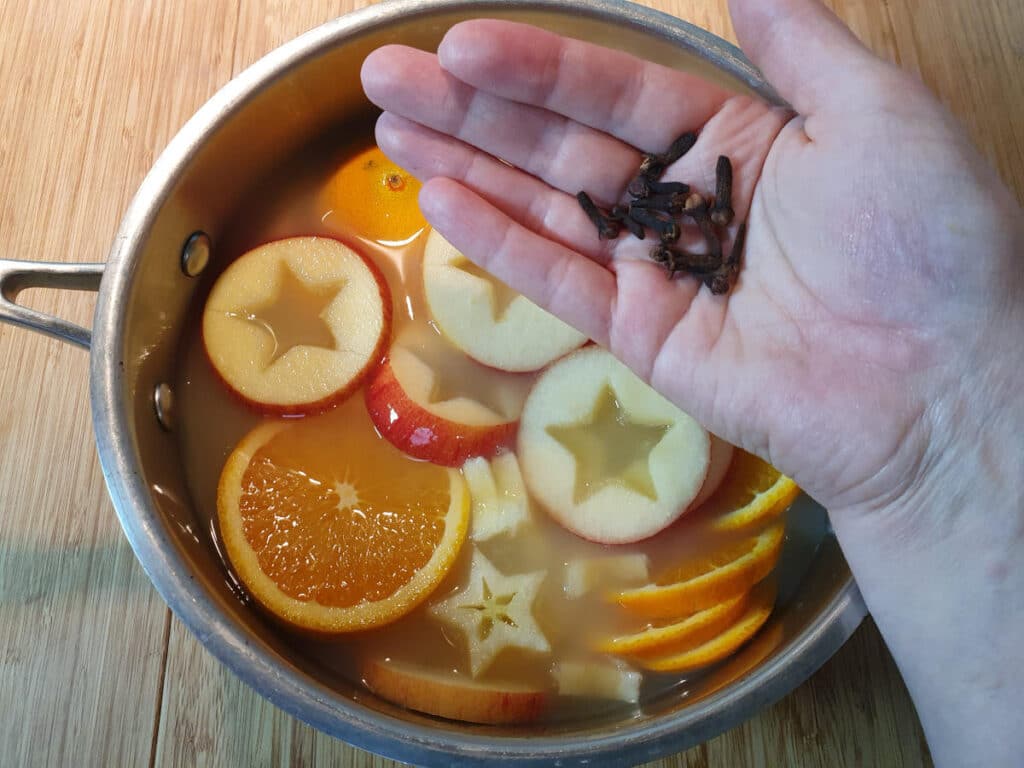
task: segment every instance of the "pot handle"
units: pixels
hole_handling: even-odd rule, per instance
[[[86,349],[90,348],[92,331],[62,319],[18,305],[15,298],[22,291],[29,288],[47,288],[98,292],[105,265],[101,263],[84,263],[74,264],[35,262],[0,259],[0,322],[5,322],[39,332]]]

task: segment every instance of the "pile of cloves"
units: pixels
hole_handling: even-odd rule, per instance
[[[608,212],[601,211],[586,192],[580,191],[576,197],[584,211],[594,224],[601,239],[616,239],[625,228],[636,238],[644,241],[648,229],[658,237],[659,243],[649,252],[652,260],[664,266],[670,279],[680,272],[699,278],[715,295],[727,294],[738,273],[745,236],[745,223],[740,225],[728,257],[723,256],[721,231],[733,222],[732,195],[733,170],[729,157],[719,156],[716,167],[716,195],[707,199],[682,182],[661,182],[660,178],[666,169],[689,151],[697,141],[696,133],[685,133],[673,142],[666,152],[659,154],[645,153],[638,174],[627,187],[630,203],[616,205]],[[706,244],[706,253],[691,253],[676,246],[686,223],[698,228]]]

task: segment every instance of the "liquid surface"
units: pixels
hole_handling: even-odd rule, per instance
[[[531,611],[552,652],[500,652],[480,679],[487,681],[510,681],[552,688],[551,669],[556,661],[589,661],[608,664],[609,658],[593,651],[594,639],[613,633],[635,632],[660,622],[639,622],[602,596],[618,583],[615,576],[600,578],[584,596],[566,598],[568,573],[582,561],[609,556],[643,555],[652,580],[685,559],[705,551],[711,542],[682,523],[642,543],[612,547],[599,546],[567,532],[534,505],[529,522],[514,536],[502,535],[483,542],[467,541],[452,571],[426,603],[392,625],[331,642],[313,641],[279,630],[298,651],[355,680],[361,659],[386,657],[471,675],[467,639],[429,610],[459,592],[469,576],[475,552],[481,554],[503,575],[543,573]],[[426,232],[406,210],[401,215],[403,237],[359,229],[359,220],[346,220],[329,195],[337,167],[366,149],[357,145],[325,148],[296,159],[239,210],[236,223],[224,235],[191,316],[199,319],[205,298],[218,272],[247,250],[268,241],[296,235],[323,235],[340,238],[371,258],[387,278],[394,303],[393,339],[400,339],[437,373],[430,400],[443,403],[465,396],[506,417],[517,411],[536,374],[506,374],[473,362],[444,339],[430,321],[422,291],[421,265]],[[176,392],[181,392],[180,448],[195,506],[217,552],[222,552],[216,525],[217,482],[226,458],[242,437],[265,419],[231,397],[214,377],[203,350],[198,321],[184,330]],[[316,444],[283,443],[258,454],[246,480],[290,492],[296,488],[321,515],[376,515],[360,505],[365,489],[318,461]],[[577,476],[576,496],[591,494],[609,477],[616,477],[643,493],[654,492],[641,470],[660,427],[633,425],[616,407],[615,393],[606,393],[593,414],[609,452],[591,457],[595,440],[576,440],[570,428],[556,436],[578,454],[586,470]],[[395,503],[414,504],[417,487],[380,469],[372,451],[382,440],[350,408],[362,407],[362,392],[356,392],[340,410],[308,419],[334,419],[339,431],[367,448],[354,471]],[[819,508],[804,502],[790,511],[788,536],[779,573],[780,601],[792,594],[824,533],[825,521]],[[303,549],[319,560],[337,552],[363,552],[384,564],[367,577],[354,567],[342,581],[365,579],[359,586],[384,595],[426,551],[433,532],[423,533],[424,549],[407,563],[389,561],[387,552],[375,552],[373,539],[350,541],[315,540],[315,534],[305,531]],[[306,566],[280,545],[295,540],[291,509],[284,502],[270,514],[252,512],[251,540],[263,543],[264,557],[286,571]],[[290,594],[344,606],[352,595],[324,570],[312,578],[312,590],[296,584]],[[636,705],[567,698],[558,701],[548,716],[557,721]],[[289,332],[277,344],[304,343],[310,328],[290,329],[287,307],[300,299],[284,297],[280,316],[262,307],[254,315]],[[685,691],[694,676],[645,674],[641,701],[670,689]],[[468,263],[459,267],[492,284],[496,316],[513,296],[508,288]],[[503,622],[499,603],[508,595],[492,592],[477,608],[492,622]],[[234,580],[225,561],[226,579]]]

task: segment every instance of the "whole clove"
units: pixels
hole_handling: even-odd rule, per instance
[[[653,230],[663,242],[674,242],[679,239],[681,232],[679,225],[670,219],[662,216],[657,212],[641,208],[637,208],[631,205],[629,211],[629,217],[644,227]]]
[[[671,214],[677,214],[682,212],[686,198],[684,194],[658,194],[639,199],[633,200],[630,205],[631,209],[648,209]]]
[[[664,154],[662,158],[666,166],[670,165],[677,161],[690,151],[696,144],[698,137],[696,133],[692,132],[687,132],[678,137]]]
[[[585,191],[580,191],[576,196],[579,203],[583,210],[598,230],[599,239],[614,239],[618,237],[621,230],[620,225],[601,211]]]
[[[731,160],[723,155],[717,160],[715,196],[706,198],[682,182],[663,182],[658,179],[666,168],[690,151],[697,142],[696,133],[685,133],[676,139],[664,153],[644,153],[638,174],[627,186],[631,203],[614,205],[609,212],[602,211],[585,192],[578,193],[577,200],[596,228],[601,239],[614,239],[625,229],[639,240],[644,240],[649,229],[661,241],[650,252],[651,260],[663,266],[670,280],[679,272],[691,275],[705,284],[714,295],[729,292],[739,271],[745,239],[745,223],[740,226],[728,257],[723,259],[722,237],[719,232],[730,225],[735,216],[732,206],[733,170]],[[692,253],[676,246],[682,232],[682,223],[691,222],[700,232],[706,244],[705,253]]]
[[[685,195],[689,193],[690,189],[689,185],[682,182],[660,182],[641,174],[632,180],[627,189],[628,193],[635,199],[647,198],[652,195]]]
[[[707,201],[699,193],[692,193],[685,202],[682,214],[692,219],[698,226],[706,242],[709,252],[716,255],[719,260],[722,256],[722,248],[720,239],[714,229],[709,213]]]
[[[726,227],[731,223],[734,217],[734,212],[731,206],[732,200],[733,168],[730,159],[725,156],[719,156],[716,167],[716,193],[715,204],[710,213],[710,217],[713,223],[721,227]]]
[[[664,153],[644,153],[638,175],[654,178],[659,176],[671,165],[681,158],[693,148],[697,141],[697,134],[693,132],[687,132],[678,137]]]
[[[628,229],[633,236],[640,240],[644,240],[646,236],[645,230],[643,225],[629,216],[629,207],[624,205],[617,205],[612,208],[610,215],[612,219]]]
[[[746,222],[742,222],[739,227],[728,257],[724,261],[719,269],[711,275],[704,278],[705,283],[713,295],[722,295],[729,291],[739,272],[743,250],[745,246]]]
[[[670,279],[676,272],[685,271],[697,277],[716,275],[722,268],[721,258],[716,258],[713,254],[697,254],[663,244],[650,252],[652,259],[667,266]]]

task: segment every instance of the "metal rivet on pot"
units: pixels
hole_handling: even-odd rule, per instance
[[[163,429],[168,432],[172,431],[174,424],[174,396],[171,387],[165,383],[159,383],[154,390],[154,406],[158,422]]]
[[[205,232],[196,231],[186,241],[182,251],[181,262],[181,269],[187,277],[195,277],[202,273],[210,261],[211,240]]]

